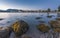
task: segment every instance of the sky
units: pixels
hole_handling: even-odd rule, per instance
[[[41,9],[45,9],[50,8],[53,10],[57,9],[60,4],[60,0],[0,0],[0,9],[4,9],[2,10],[9,9],[24,9],[22,10],[27,9],[39,9],[37,10]]]

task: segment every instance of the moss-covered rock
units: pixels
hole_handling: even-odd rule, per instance
[[[54,32],[60,32],[60,28],[54,28],[54,30],[53,28]]]
[[[42,32],[48,32],[50,29],[50,27],[43,23],[41,25],[40,23],[37,27],[39,31],[40,30]]]
[[[28,24],[25,22],[21,20],[16,21],[15,24],[14,22],[12,26],[13,32],[14,32],[16,36],[20,36],[26,32],[27,32],[27,31],[29,28]]]
[[[11,29],[12,28],[8,27],[3,28],[5,27],[0,27],[0,38],[9,38],[11,33]]]
[[[55,28],[60,27],[60,23],[56,20],[52,20],[49,22],[52,28]]]

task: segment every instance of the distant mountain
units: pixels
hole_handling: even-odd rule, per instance
[[[12,9],[9,9],[5,10],[0,10],[0,12],[9,12],[13,13],[14,12],[19,13],[17,12],[27,13],[32,12],[30,13],[35,12],[33,13],[37,12],[35,13],[42,12],[57,12],[59,11],[55,10],[50,11],[50,9],[46,10],[24,10]]]
[[[4,10],[0,10],[0,12],[7,12]]]
[[[5,10],[0,10],[0,12],[19,12],[19,10],[17,9],[9,9]]]
[[[10,12],[19,12],[19,10],[17,9],[8,9],[5,11]]]

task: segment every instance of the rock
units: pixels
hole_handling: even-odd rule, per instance
[[[44,33],[49,31],[50,29],[50,27],[43,23],[42,23],[38,25],[37,28],[39,30],[42,32],[44,32]]]
[[[53,28],[54,32],[60,32],[60,28],[54,28],[54,30]]]
[[[59,17],[57,18],[55,19],[59,21],[60,21],[60,17]]]
[[[52,18],[52,16],[47,16],[48,18]]]
[[[5,27],[0,27],[0,38],[9,38],[11,33],[11,28],[7,27],[3,28]]]
[[[29,28],[28,24],[25,22],[21,20],[19,20],[14,23],[12,25],[13,32],[14,32],[16,36],[20,36],[25,33],[26,33]]]
[[[36,19],[41,19],[43,17],[36,17]]]
[[[53,29],[54,28],[60,27],[60,25],[59,21],[55,20],[51,20],[49,23]]]
[[[20,38],[33,38],[27,35],[24,35]]]
[[[0,21],[4,19],[2,18],[0,18]]]

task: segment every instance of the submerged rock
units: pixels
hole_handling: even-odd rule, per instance
[[[44,20],[40,20],[37,22],[44,23],[46,22]]]
[[[3,28],[5,27],[0,27],[0,38],[9,38],[11,33],[11,29],[12,28],[8,27]]]
[[[48,18],[52,18],[52,16],[47,16]]]
[[[40,23],[37,27],[39,31],[40,30],[41,32],[45,32],[44,33],[49,31],[50,29],[50,27],[43,23],[41,25]]]
[[[4,19],[2,18],[0,18],[0,21]]]
[[[15,24],[14,22],[12,26],[13,32],[14,32],[16,36],[20,36],[25,33],[26,33],[29,28],[28,24],[25,22],[21,20],[16,21]]]
[[[43,17],[36,17],[36,19],[41,19]]]

